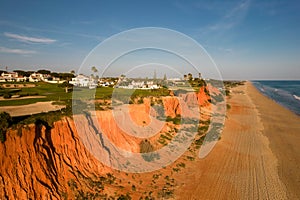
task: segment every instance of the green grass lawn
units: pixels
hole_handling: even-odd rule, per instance
[[[30,99],[26,99],[12,100],[6,100],[0,101],[0,106],[14,106],[23,105],[32,104],[38,102],[42,102],[49,101],[48,99],[44,98],[34,98]]]
[[[19,88],[19,91],[15,91],[12,89],[2,89],[0,90],[0,94],[9,93],[13,95],[30,96],[34,96],[38,95],[41,96],[45,96],[45,98],[36,98],[26,99],[6,100],[0,101],[0,106],[15,105],[22,105],[34,103],[44,101],[64,101],[70,99],[71,99],[72,95],[71,93],[65,93],[65,90],[57,84],[52,84],[41,82],[37,83],[35,83],[36,87],[28,88]]]
[[[129,94],[132,98],[139,97],[143,97],[156,96],[154,97],[165,96],[169,94],[168,89],[147,90],[143,90],[139,89],[135,90],[125,89],[116,89],[109,87],[103,87],[95,89],[81,88],[74,88],[73,91],[66,93],[64,87],[60,87],[59,84],[52,84],[43,82],[39,82],[35,83],[36,87],[28,88],[21,88],[17,90],[15,89],[0,89],[0,95],[3,95],[5,93],[9,93],[13,95],[17,94],[23,96],[33,96],[37,95],[41,96],[45,96],[45,98],[18,99],[14,100],[6,100],[0,101],[0,106],[19,105],[23,105],[30,104],[43,101],[50,101],[69,102],[73,99],[89,100],[92,99],[111,99],[113,92],[121,98],[125,96],[127,98]]]

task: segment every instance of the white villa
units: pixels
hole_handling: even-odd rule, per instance
[[[47,74],[35,73],[35,72],[31,74],[28,79],[30,83],[31,82],[37,82],[42,81],[50,83],[62,83],[66,81],[64,80],[60,80],[60,78],[54,77],[50,76],[52,75]]]
[[[10,72],[4,73],[4,71],[1,75],[0,80],[0,82],[14,82],[14,81],[18,82],[22,82],[27,80],[27,78],[22,76],[19,76],[17,72]]]
[[[116,87],[120,88],[129,89],[146,89],[144,90],[151,89],[159,89],[160,87],[160,86],[156,84],[155,85],[153,81],[138,81],[132,80],[131,82],[125,81],[122,83],[118,82],[121,84],[116,86]]]
[[[36,73],[35,72],[33,73],[29,76],[29,82],[34,82],[45,81],[47,79],[48,81],[48,78],[52,76],[44,74]]]
[[[65,82],[63,79],[61,82],[60,78],[52,77],[51,75],[47,74],[35,73],[37,72],[32,73],[29,77],[19,75],[18,72],[2,72],[0,78],[0,82],[27,82],[25,81],[34,82],[38,82],[42,81],[50,83],[61,83]]]
[[[99,81],[99,85],[103,87],[107,87],[115,85],[115,82],[110,79],[104,78],[100,78]]]
[[[95,88],[97,85],[97,80],[94,79],[87,76],[81,75],[79,75],[77,76],[70,81],[68,82],[71,84],[77,87],[84,87]]]

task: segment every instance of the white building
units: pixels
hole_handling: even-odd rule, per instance
[[[151,89],[159,89],[160,87],[159,85],[155,84],[154,85],[154,81],[138,81],[132,80],[131,82],[129,81],[124,82],[119,84],[120,85],[117,85],[118,88],[131,89],[146,89],[144,90]]]
[[[83,75],[79,75],[77,76],[70,81],[68,82],[71,84],[78,87],[88,87],[89,85],[89,77]]]
[[[97,87],[97,80],[94,79],[83,75],[79,75],[77,76],[70,81],[68,82],[71,84],[77,87],[86,87],[93,88]]]
[[[29,82],[35,82],[44,81],[48,81],[49,78],[51,78],[51,75],[47,74],[43,74],[34,72],[35,73],[32,73],[29,77]]]
[[[4,71],[1,75],[0,80],[0,82],[21,82],[26,81],[26,77],[20,76],[19,76],[17,72],[10,72],[4,73]]]

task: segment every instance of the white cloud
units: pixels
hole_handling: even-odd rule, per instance
[[[235,18],[240,15],[245,13],[248,9],[250,5],[250,0],[245,0],[240,2],[232,9],[232,10],[225,15],[225,18]]]
[[[227,30],[232,28],[239,24],[245,17],[249,8],[250,4],[250,0],[246,0],[239,2],[235,7],[228,12],[226,14],[219,22],[207,28],[210,30],[214,31],[223,30]]]
[[[15,49],[3,47],[0,47],[0,52],[3,53],[19,54],[22,55],[34,54],[37,52],[35,51],[29,50],[19,49]]]
[[[15,28],[24,30],[28,32],[40,32],[51,33],[67,35],[81,37],[93,39],[98,41],[98,42],[102,41],[107,38],[106,37],[99,35],[93,35],[89,33],[83,33],[69,32],[65,30],[61,29],[47,29],[34,27],[26,26],[21,25],[15,22],[11,21],[0,20],[0,25],[3,25]],[[123,28],[122,30],[124,30]],[[14,35],[16,35],[15,33]]]
[[[18,40],[24,42],[35,43],[50,44],[56,42],[56,40],[48,38],[42,38],[30,37],[22,35],[15,34],[11,33],[4,33],[5,36],[10,38]]]

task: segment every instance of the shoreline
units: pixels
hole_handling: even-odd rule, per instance
[[[269,145],[273,153],[276,157],[278,161],[278,173],[280,178],[285,185],[287,189],[287,195],[288,199],[300,199],[300,190],[299,192],[300,184],[300,150],[299,146],[300,142],[300,117],[294,112],[282,105],[278,103],[274,100],[263,94],[250,82],[248,82],[249,86],[248,89],[250,98],[255,99],[263,99],[263,101],[253,101],[259,113],[260,118],[262,123],[264,127],[263,133],[268,139],[270,143]]]
[[[261,94],[269,99],[270,99],[277,104],[283,107],[283,108],[288,110],[300,117],[300,113],[297,113],[297,111],[295,111],[282,103],[273,99],[266,94],[265,94],[259,90],[260,89],[256,87],[254,82],[256,81],[245,81],[248,82]],[[298,100],[300,100],[300,97],[299,97],[295,95],[293,95],[294,98]],[[295,81],[299,81],[297,80],[292,80]],[[289,81],[288,79],[287,81]]]
[[[183,186],[177,189],[176,196],[180,199],[285,199],[300,199],[300,170],[299,164],[300,162],[298,145],[300,141],[300,118],[290,110],[288,110],[262,94],[248,81],[243,85],[232,88],[231,96],[227,101],[231,107],[227,113],[228,117],[225,122],[221,140],[216,145],[212,151],[204,159],[198,159],[193,163],[189,164],[185,174],[178,175],[178,179],[183,182]]]

